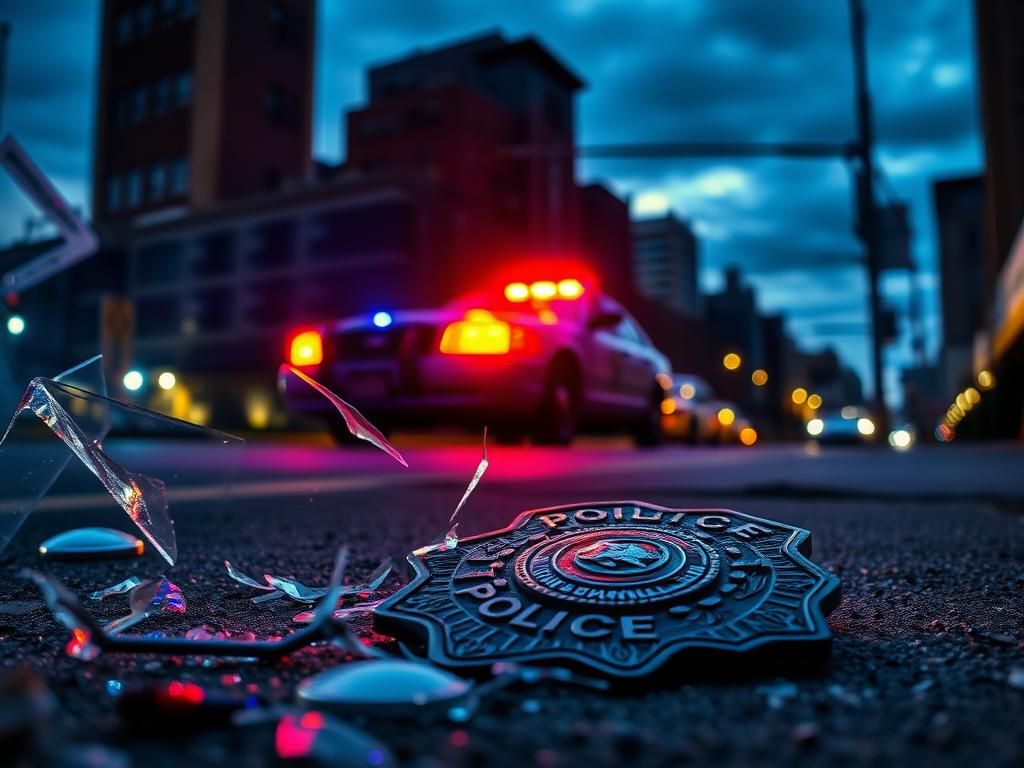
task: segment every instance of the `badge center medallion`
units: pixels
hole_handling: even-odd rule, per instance
[[[547,599],[584,604],[614,606],[644,605],[680,597],[710,584],[719,571],[719,555],[715,550],[692,538],[649,528],[622,526],[583,532],[540,543],[526,549],[515,560],[515,574],[520,583]]]

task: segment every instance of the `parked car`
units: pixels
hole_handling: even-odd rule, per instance
[[[664,433],[668,437],[688,442],[694,445],[713,442],[716,436],[716,409],[712,408],[715,397],[713,389],[703,378],[690,374],[674,373],[665,396],[662,421]]]
[[[661,441],[662,382],[669,369],[667,360],[624,307],[598,288],[594,281],[554,274],[550,279],[510,283],[495,289],[461,297],[438,309],[370,313],[299,331],[288,342],[287,361],[279,370],[279,386],[288,407],[295,413],[323,416],[334,429],[337,422],[330,414],[330,405],[288,371],[294,365],[339,393],[384,429],[409,425],[461,424],[477,428],[488,424],[499,440],[513,441],[529,433],[537,443],[567,444],[581,427],[611,427],[629,432],[641,446]]]
[[[864,444],[873,443],[877,437],[875,424],[869,411],[861,407],[849,405],[840,410],[828,411],[807,421],[806,428],[808,435],[817,442],[823,444]]]

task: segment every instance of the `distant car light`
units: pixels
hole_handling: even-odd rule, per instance
[[[733,410],[727,407],[718,410],[717,416],[719,423],[725,426],[731,426],[735,420],[735,414]]]
[[[570,278],[561,280],[557,285],[557,293],[560,298],[568,300],[574,300],[579,298],[583,295],[585,290],[583,284],[578,280]]]
[[[909,448],[913,441],[913,436],[907,429],[897,429],[890,432],[888,440],[890,446],[898,450],[905,450]]]
[[[857,420],[857,428],[859,433],[864,436],[870,436],[874,434],[876,429],[874,422],[869,418],[863,417]]]
[[[24,318],[16,314],[12,314],[8,319],[6,325],[8,332],[12,335],[19,335],[23,333],[26,327],[26,324]]]
[[[379,328],[387,328],[392,324],[393,318],[391,314],[385,311],[377,311],[372,317],[372,321],[375,326]]]
[[[751,427],[746,427],[741,430],[739,437],[742,443],[747,446],[752,446],[758,441],[758,435],[755,429]]]
[[[289,352],[289,359],[291,364],[298,367],[321,364],[323,360],[323,347],[322,338],[319,332],[310,330],[298,333],[291,341]]]
[[[807,422],[806,429],[809,435],[813,437],[821,435],[824,430],[824,421],[819,418],[813,418]]]
[[[134,392],[142,388],[144,381],[144,376],[140,371],[132,369],[125,373],[122,382],[126,390]]]
[[[530,295],[536,300],[545,301],[555,298],[558,293],[558,287],[553,281],[539,281],[532,283],[529,287]]]
[[[168,391],[174,388],[176,384],[176,378],[175,374],[169,371],[165,371],[160,373],[157,380],[158,386],[163,390]]]
[[[519,303],[528,301],[530,297],[530,289],[525,283],[519,282],[515,282],[507,284],[504,290],[504,294],[507,300],[514,303]]]
[[[458,355],[496,355],[507,354],[512,346],[512,332],[509,324],[494,318],[493,314],[486,310],[474,309],[466,312],[465,319],[449,323],[444,330],[440,344],[440,350],[443,354]]]

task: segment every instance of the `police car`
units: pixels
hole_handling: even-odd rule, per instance
[[[330,387],[383,429],[401,426],[460,424],[474,428],[487,425],[500,441],[513,442],[528,434],[540,444],[568,444],[581,427],[611,428],[630,432],[639,445],[656,445],[661,439],[661,406],[670,368],[667,360],[628,312],[590,279],[558,274],[530,282],[512,282],[459,298],[438,309],[370,313],[295,332],[287,344],[287,363],[280,367],[278,385],[288,408],[294,413],[322,416],[331,429],[345,429],[331,414],[331,405],[288,371],[292,365]]]

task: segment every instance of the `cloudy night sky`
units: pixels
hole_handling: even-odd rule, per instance
[[[319,1],[313,147],[316,158],[343,161],[342,111],[364,101],[366,66],[496,28],[511,36],[536,35],[588,83],[578,100],[577,133],[580,144],[680,141],[848,141],[855,136],[847,2],[840,0],[571,0],[364,2]],[[701,241],[702,285],[715,290],[725,265],[737,264],[758,290],[761,309],[786,313],[791,334],[808,350],[834,344],[868,384],[868,346],[864,338],[865,284],[852,227],[850,176],[840,160],[584,160],[577,171],[582,181],[601,180],[629,199],[636,215],[659,213],[667,206],[691,221]],[[929,353],[941,344],[931,186],[934,179],[978,173],[982,164],[974,64],[972,3],[965,0],[867,0],[870,71],[881,165],[894,195],[910,202]],[[0,14],[12,23],[2,130],[14,133],[72,203],[87,211],[100,3],[80,0],[8,4]],[[32,209],[5,176],[0,181],[0,243],[20,238]],[[897,367],[910,361],[907,333],[889,353],[888,395],[897,401]],[[885,292],[896,307],[906,309],[909,294],[907,278],[895,274],[885,281]]]

